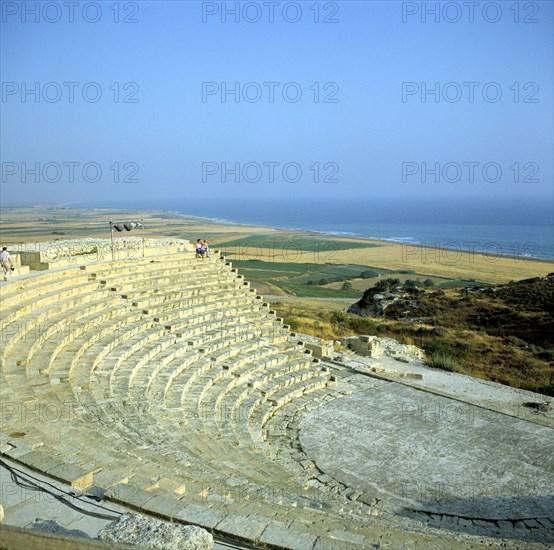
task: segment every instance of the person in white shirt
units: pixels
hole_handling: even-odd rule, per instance
[[[209,243],[206,239],[205,241],[204,239],[203,244],[204,253],[207,258],[211,258],[211,250],[209,246]]]
[[[0,264],[4,273],[4,281],[8,281],[9,276],[10,272],[14,270],[13,260],[7,250],[7,247],[3,247],[0,253]]]

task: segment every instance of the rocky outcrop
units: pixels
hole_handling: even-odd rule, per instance
[[[400,300],[401,296],[399,293],[387,292],[368,295],[362,304],[362,299],[348,308],[348,312],[356,314],[363,317],[371,317],[369,316],[381,317],[385,316],[385,312],[388,307],[396,303]]]
[[[120,543],[141,545],[139,547],[155,550],[211,550],[213,546],[213,536],[202,528],[195,526],[188,526],[164,522],[153,518],[130,513],[126,513],[103,529],[99,534],[97,538],[110,543]]]

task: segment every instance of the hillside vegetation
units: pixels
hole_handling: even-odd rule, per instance
[[[377,267],[356,264],[306,263],[279,261],[268,261],[257,259],[242,260],[238,259],[232,259],[233,266],[237,267],[240,271],[260,292],[270,295],[276,295],[287,294],[292,296],[322,298],[360,298],[365,290],[374,285],[379,279],[384,278],[394,277],[403,282],[415,281],[425,286],[429,285],[441,288],[457,287],[481,284],[474,280],[453,280],[437,277],[426,277],[417,274],[411,270],[394,270]]]
[[[355,334],[366,334],[393,337],[404,343],[414,344],[424,349],[430,366],[466,374],[554,396],[554,275],[543,278],[536,278],[494,286],[457,289],[437,289],[399,282],[394,279],[383,279],[367,290],[361,300],[350,308],[351,312],[322,310],[316,307],[299,306],[285,300],[274,304],[279,313],[293,329],[329,339]]]

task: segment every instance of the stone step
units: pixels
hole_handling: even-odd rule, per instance
[[[261,420],[261,427],[263,428],[271,417],[275,416],[279,410],[285,407],[292,401],[309,393],[326,387],[332,382],[327,374],[321,371],[310,373],[302,376],[289,386],[285,386],[270,394],[269,399],[266,400],[258,415]],[[256,431],[260,424],[256,423]]]
[[[210,343],[199,350],[204,359],[200,360],[190,368],[181,376],[174,376],[170,378],[164,394],[164,404],[167,409],[171,409],[182,410],[183,405],[188,405],[189,399],[188,391],[194,384],[198,376],[207,372],[216,366],[219,361],[228,360],[234,356],[249,352],[257,348],[265,345],[269,343],[269,339],[258,338],[255,333],[250,334],[243,332],[238,340],[234,342],[234,346],[227,346],[228,342],[223,338]],[[210,355],[224,348],[225,352],[220,354],[213,360]]]
[[[239,412],[234,413],[234,418],[238,418],[242,421],[232,424],[238,429],[243,440],[251,439],[259,445],[263,444],[262,432],[267,420],[290,401],[306,393],[326,386],[328,379],[322,371],[307,370],[292,374],[285,373],[263,382],[262,389],[248,396],[239,406]]]
[[[205,263],[198,263],[187,253],[161,256],[159,260],[153,260],[149,258],[132,259],[120,262],[103,261],[79,265],[73,265],[62,268],[57,267],[48,271],[32,272],[24,278],[12,281],[10,285],[3,285],[0,289],[2,300],[8,307],[21,303],[25,296],[29,293],[33,294],[37,289],[42,289],[47,285],[50,291],[64,287],[68,280],[80,278],[100,280],[101,276],[121,276],[128,277],[132,274],[149,277],[149,272],[154,271],[160,272],[164,269],[173,270],[177,273],[185,269],[193,269],[209,271],[230,271],[231,267],[220,261]],[[23,270],[28,266],[22,266]]]
[[[254,303],[245,305],[245,300],[239,295],[231,295],[227,298],[221,298],[215,301],[207,297],[202,297],[185,300],[177,300],[152,307],[145,311],[160,323],[166,326],[171,326],[172,322],[179,322],[186,317],[190,309],[193,307],[196,314],[208,314],[214,312],[213,305],[217,305],[219,311],[229,308],[247,308],[253,312],[260,312],[260,306]]]
[[[204,286],[209,288],[216,287],[223,284],[230,286],[232,285],[237,286],[236,279],[231,279],[224,274],[216,273],[212,270],[207,270],[198,273],[192,270],[190,273],[178,271],[154,278],[144,277],[138,280],[137,276],[127,279],[116,280],[109,278],[102,279],[103,284],[119,293],[125,293],[128,299],[133,299],[141,297],[144,294],[150,295],[163,290],[175,288],[190,289]]]
[[[113,351],[117,348],[126,349],[129,345],[133,345],[139,348],[151,339],[157,338],[159,334],[165,334],[165,329],[156,324],[153,320],[143,318],[139,321],[133,323],[129,326],[124,319],[122,326],[116,324],[116,330],[103,336],[98,342],[94,342],[91,347],[87,349],[79,359],[78,365],[72,362],[70,382],[73,388],[78,388],[89,387],[93,392],[96,385],[95,376],[103,364],[103,360]]]
[[[109,297],[105,291],[96,291],[96,292],[60,301],[55,307],[39,310],[28,316],[22,318],[16,325],[5,331],[6,339],[3,343],[2,356],[2,362],[8,369],[12,363],[25,360],[28,352],[28,341],[33,342],[40,338],[47,339],[51,337],[55,338],[56,331],[70,331],[72,321],[79,317],[79,310],[88,313],[93,311],[102,312],[109,306],[113,307],[119,300]]]
[[[198,264],[188,261],[175,260],[169,264],[162,263],[148,264],[140,268],[128,270],[124,268],[113,270],[96,271],[94,274],[95,278],[107,286],[119,288],[126,287],[131,290],[135,287],[139,289],[145,286],[154,289],[172,281],[192,281],[198,278],[209,276],[216,279],[227,279],[230,273],[230,269],[221,262]]]
[[[96,281],[79,281],[78,284],[71,280],[71,284],[67,285],[60,289],[52,291],[46,286],[42,290],[38,290],[34,293],[26,296],[25,304],[15,305],[2,311],[2,318],[3,324],[20,323],[22,318],[42,309],[52,306],[57,306],[61,303],[66,302],[97,290],[100,287]]]
[[[27,369],[29,373],[40,372],[40,374],[49,374],[61,351],[65,350],[73,355],[68,364],[70,367],[72,359],[78,359],[87,347],[119,325],[135,322],[141,319],[141,315],[135,312],[130,312],[128,307],[124,305],[114,307],[115,303],[110,309],[104,308],[99,312],[95,310],[91,313],[78,316],[71,320],[68,328],[61,323],[53,326],[55,330],[52,334],[38,338],[31,346],[27,360]]]
[[[204,338],[212,338],[220,336],[228,339],[230,345],[232,345],[233,339],[236,333],[236,321],[232,316],[212,323],[197,324],[198,333]],[[154,377],[158,375],[162,364],[167,361],[166,357],[160,357],[159,355],[155,357],[155,368],[149,371],[141,370],[140,375],[136,380],[134,384],[138,390],[134,391],[142,391],[137,388],[145,388],[150,389],[153,381]],[[183,340],[189,338],[194,335],[189,326],[185,331],[178,332],[180,345],[187,345]]]
[[[331,504],[325,514],[312,508],[320,501],[309,497],[308,476],[293,454],[286,453],[269,430],[294,430],[296,417],[313,405],[314,395],[324,399],[329,376],[290,336],[289,331],[228,263],[219,260],[191,265],[192,258],[174,258],[89,266],[78,275],[97,286],[60,303],[47,303],[24,316],[29,323],[25,332],[11,336],[0,372],[9,389],[0,388],[2,398],[15,386],[14,402],[47,405],[62,412],[56,422],[29,422],[21,413],[15,422],[3,422],[12,454],[21,452],[28,462],[69,477],[70,468],[92,475],[92,483],[109,489],[108,494],[160,515],[165,512],[234,533],[251,533],[253,539],[276,546],[286,533],[294,533],[292,547],[312,548],[322,533],[342,545],[344,522]],[[34,337],[32,328],[50,321],[51,326]],[[263,493],[272,484],[279,489],[279,496]],[[17,451],[17,444],[29,443],[30,452]],[[339,505],[349,519],[348,499]],[[59,462],[64,457],[67,473]],[[116,310],[106,307],[117,301]],[[275,459],[278,450],[284,458]],[[62,333],[70,325],[71,333]]]
[[[70,343],[53,353],[49,365],[48,374],[52,384],[66,383],[80,387],[90,385],[90,371],[92,367],[94,358],[98,358],[98,354],[90,349],[101,341],[99,352],[115,347],[119,333],[125,331],[129,335],[132,329],[141,322],[145,328],[152,324],[143,321],[140,314],[130,313],[122,307],[120,310],[112,310],[113,315],[103,319],[95,318],[93,327],[95,331],[90,336],[86,329],[76,335]]]
[[[218,289],[224,289],[235,290],[237,286],[234,281],[222,280],[215,278],[212,274],[208,274],[202,277],[195,277],[192,281],[185,279],[181,280],[175,279],[170,279],[159,286],[155,286],[148,281],[148,285],[141,286],[137,285],[121,286],[122,296],[126,299],[133,302],[138,302],[136,307],[142,307],[141,300],[158,299],[167,295],[169,296],[180,293],[184,296],[205,293],[207,294]]]
[[[279,347],[274,345],[270,346],[263,346],[245,356],[221,365],[220,370],[213,373],[210,382],[210,386],[206,389],[206,393],[204,397],[205,402],[202,407],[217,414],[219,408],[227,393],[237,386],[251,384],[255,388],[252,378],[258,373],[262,372],[271,365],[286,363],[290,358],[290,354],[282,351]]]
[[[244,303],[244,297],[238,289],[221,285],[216,287],[212,290],[201,287],[193,288],[185,290],[178,290],[161,294],[155,294],[138,299],[134,299],[129,302],[135,307],[148,311],[148,313],[153,314],[163,311],[174,306],[172,304],[178,304],[178,307],[189,305],[196,305],[215,302],[229,298],[238,298]]]
[[[210,325],[203,319],[199,320],[197,325],[188,323],[187,326],[177,327],[179,332],[174,331],[168,332],[170,341],[164,346],[160,347],[157,341],[153,340],[148,346],[138,345],[138,341],[135,343],[129,342],[127,346],[131,345],[133,353],[140,350],[141,354],[140,358],[128,353],[121,353],[126,349],[124,345],[117,350],[120,352],[119,358],[114,365],[112,361],[108,367],[113,376],[117,372],[122,361],[132,362],[137,372],[144,364],[156,359],[158,361],[154,354],[163,351],[166,346],[177,342],[176,337],[181,341],[186,337],[189,338],[195,334],[194,328],[197,334],[205,338],[211,338],[215,335],[224,336],[230,343],[229,336],[234,337],[236,330],[236,322],[238,318],[236,314],[232,317],[230,316],[225,319],[225,325],[222,325],[222,319],[215,321]],[[154,347],[154,353],[147,350]],[[244,317],[245,322],[249,317]],[[227,314],[232,313],[236,312],[227,312]],[[185,345],[184,341],[181,345]]]
[[[9,285],[0,285],[0,296],[6,312],[10,308],[25,304],[35,298],[37,293],[41,293],[46,289],[53,292],[62,289],[69,282],[76,284],[79,280],[84,281],[89,280],[90,276],[83,270],[75,268],[61,271],[57,271],[41,273],[39,277],[35,271],[31,273],[25,278],[11,281]]]
[[[224,262],[218,259],[213,262],[198,262],[188,253],[174,254],[162,255],[157,258],[150,258],[130,259],[126,261],[116,262],[103,262],[96,264],[87,266],[87,270],[95,274],[99,277],[125,275],[130,274],[161,273],[165,270],[202,269],[225,269],[229,270],[232,268]]]

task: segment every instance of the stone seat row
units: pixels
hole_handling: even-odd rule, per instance
[[[147,399],[151,403],[150,408],[155,410],[155,416],[169,422],[172,427],[181,424],[185,418],[187,427],[194,419],[196,428],[212,428],[211,433],[216,434],[232,418],[247,420],[247,415],[242,402],[247,396],[254,395],[257,403],[262,394],[269,395],[288,386],[301,383],[308,379],[323,374],[327,383],[325,374],[311,368],[311,359],[295,358],[292,352],[288,358],[290,364],[284,370],[283,364],[264,368],[258,367],[261,386],[254,387],[246,381],[241,389],[240,401],[235,401],[224,408],[219,408],[214,407],[215,402],[221,402],[222,397],[217,395],[211,396],[211,400],[205,400],[214,384],[212,380],[218,376],[213,374],[214,367],[212,361],[207,360],[202,363],[198,363],[192,368],[183,368],[184,376],[180,377],[170,386],[163,389],[166,397],[162,405],[155,405],[162,400],[154,399]],[[228,388],[220,385],[219,387],[223,392]],[[261,424],[256,433],[261,433]],[[237,380],[234,376],[231,380]],[[257,435],[257,441],[261,440]]]
[[[118,359],[115,363],[110,359],[107,366],[107,371],[112,376],[117,372],[119,362],[130,359],[135,362],[137,357],[131,357],[132,353],[142,350],[149,343],[144,339],[150,336],[142,333],[141,328],[151,328],[151,324],[146,322],[137,326],[137,331],[132,334],[127,331],[123,332],[115,331],[118,338],[117,345],[110,345],[105,341],[101,342],[100,347],[89,356],[105,361],[111,351],[115,352]],[[174,325],[173,328],[180,330],[180,337],[194,337],[197,333],[203,339],[209,339],[213,335],[223,335],[223,329],[221,325],[222,313],[216,322],[215,318],[210,328],[214,330],[212,335],[206,332],[206,323],[208,315],[197,316],[193,318],[189,318],[189,322],[184,322],[182,326]],[[241,310],[228,308],[224,312],[228,314],[227,321],[227,343],[229,343],[228,335],[236,340],[236,321],[246,321],[240,317]],[[55,376],[58,380],[62,378],[69,378],[71,374],[71,369],[75,361],[70,364],[69,371],[55,372]],[[262,326],[260,320],[255,311],[246,311],[258,325],[258,329]],[[88,370],[82,361],[79,365],[80,376]],[[75,351],[75,359],[79,360],[83,353],[80,349]],[[152,344],[159,350],[164,349],[156,343],[156,338],[152,338]],[[175,343],[175,335],[172,335],[166,346]],[[166,333],[165,329],[158,328],[158,335],[161,336]],[[108,331],[109,338],[109,321],[101,335]],[[81,345],[89,345],[90,341],[86,340]],[[273,323],[268,318],[265,323]],[[273,335],[280,334],[273,330]],[[95,359],[95,366],[100,362]],[[148,356],[149,361],[154,356]],[[127,334],[131,338],[124,338]],[[93,367],[98,371],[98,367]]]
[[[230,267],[220,267],[216,270],[211,269],[211,266],[205,264],[201,265],[180,265],[164,267],[163,269],[144,271],[130,274],[124,271],[111,275],[106,273],[100,277],[97,274],[96,278],[100,283],[113,289],[117,292],[123,291],[130,292],[140,292],[145,290],[151,292],[172,283],[190,283],[200,279],[207,281],[215,279],[221,280],[225,278],[232,279],[238,278],[236,272],[232,272]]]
[[[137,312],[120,307],[112,310],[101,309],[102,315],[97,314],[96,308],[86,311],[81,311],[76,314],[81,316],[78,323],[73,323],[74,318],[68,318],[72,323],[70,331],[63,331],[63,327],[52,325],[31,346],[25,359],[16,360],[16,364],[20,365],[26,360],[28,371],[35,360],[33,353],[36,349],[40,349],[38,367],[42,374],[48,374],[59,354],[71,357],[68,370],[64,372],[58,368],[53,377],[58,379],[69,376],[72,370],[86,352],[86,350],[98,340],[102,341],[100,348],[92,355],[98,357],[102,352],[106,353],[112,350],[117,343],[122,343],[126,337],[134,336],[139,339],[137,343],[138,347],[154,337],[156,333],[152,333],[153,321],[144,317],[142,312]],[[195,314],[194,310],[185,310],[187,314],[180,323],[174,324],[172,328],[180,331],[181,336],[193,337],[204,332],[203,328],[210,317],[214,318],[220,318],[224,315],[204,314]],[[226,310],[238,315],[240,309],[231,310],[229,305]],[[158,328],[160,336],[166,332],[167,327]],[[248,313],[255,315],[255,311],[248,307]],[[52,335],[61,335],[57,338],[52,338]],[[117,339],[111,344],[110,338]],[[120,347],[119,352],[125,349]]]
[[[36,295],[29,295],[27,300],[17,305],[3,309],[2,318],[3,324],[16,322],[23,317],[41,310],[48,309],[52,306],[62,303],[71,303],[71,300],[76,300],[101,289],[96,281],[92,280],[77,279],[69,281],[58,289],[51,290],[47,287],[44,287],[44,292]],[[107,291],[102,291],[107,295]]]
[[[50,293],[61,291],[68,288],[68,282],[74,283],[94,280],[108,282],[109,278],[113,284],[122,284],[126,281],[148,279],[154,271],[158,276],[169,275],[190,275],[194,273],[213,273],[213,266],[216,270],[230,272],[232,268],[230,264],[221,262],[211,262],[210,264],[194,260],[189,254],[168,257],[162,261],[144,260],[129,261],[122,264],[105,263],[43,272],[38,276],[27,277],[21,280],[15,280],[11,283],[2,287],[2,299],[5,310],[14,306],[19,308],[27,301],[33,301],[37,294],[44,294],[45,288]]]
[[[63,338],[71,339],[79,328],[79,319],[97,316],[100,321],[116,314],[122,308],[135,315],[127,305],[103,293],[99,292],[76,300],[67,300],[54,307],[44,310],[40,310],[31,315],[21,318],[16,325],[10,326],[8,338],[3,347],[2,362],[8,371],[26,363],[33,355],[37,348],[46,343],[56,344]],[[93,328],[89,337],[93,337],[94,328],[87,325],[86,328]],[[110,307],[115,311],[110,314]]]
[[[205,296],[166,303],[152,310],[134,310],[115,298],[111,298],[100,292],[85,299],[73,300],[69,299],[46,311],[40,312],[32,316],[24,317],[14,325],[7,327],[3,335],[6,340],[2,352],[2,359],[8,369],[31,363],[33,356],[38,349],[42,349],[42,358],[53,345],[59,349],[77,339],[85,333],[88,340],[100,337],[102,328],[99,324],[120,319],[116,327],[122,327],[125,323],[127,329],[131,329],[141,316],[158,314],[157,322],[164,322],[171,318],[171,311],[178,309],[181,328],[185,325],[185,320],[193,311],[197,317],[205,311],[209,312],[214,307],[240,305],[244,302],[239,291],[233,292],[223,290]],[[260,309],[260,305],[251,305],[250,310]],[[40,368],[47,371],[47,366],[43,363]],[[169,315],[161,315],[169,310]],[[110,327],[104,327],[108,332]],[[56,358],[54,353],[51,359]],[[178,327],[174,325],[174,330]]]
[[[174,265],[167,268],[154,270],[140,270],[133,272],[127,269],[113,269],[100,273],[74,268],[66,272],[62,271],[38,277],[29,278],[15,288],[9,287],[11,291],[11,296],[3,289],[2,295],[3,309],[3,317],[5,322],[9,322],[10,315],[15,312],[20,315],[32,310],[47,306],[62,298],[89,291],[99,284],[116,289],[125,285],[140,288],[140,281],[145,283],[145,290],[151,292],[156,287],[155,283],[165,284],[173,281],[177,282],[189,282],[192,275],[213,279],[212,265],[202,264],[196,265],[192,259],[187,262],[180,261]],[[219,269],[220,274],[230,276],[232,267],[227,266]],[[153,271],[156,276],[155,281],[150,277]]]
[[[111,301],[115,300],[108,295],[105,290],[97,289],[94,294],[89,292],[83,296],[76,297],[72,295],[68,298],[66,294],[63,300],[56,300],[56,306],[49,308],[34,315],[28,315],[29,311],[21,310],[17,311],[17,322],[12,322],[12,318],[8,317],[7,323],[3,328],[3,340],[7,341],[4,345],[3,353],[4,357],[9,346],[20,340],[25,340],[25,333],[36,329],[41,323],[48,326],[40,328],[40,335],[37,341],[37,345],[41,345],[44,340],[51,338],[52,334],[60,330],[60,324],[75,321],[75,316],[68,313],[70,309],[82,308],[85,303],[89,302],[100,301],[104,298]],[[224,288],[200,299],[200,301],[227,295]],[[190,303],[170,303],[166,304],[166,308],[179,307],[188,307]],[[95,307],[102,309],[108,305],[100,303]],[[197,287],[193,292],[201,293],[201,287]],[[86,290],[91,291],[94,287],[88,286]],[[16,338],[8,338],[14,334]],[[58,320],[54,319],[57,314]],[[231,284],[228,288],[232,290]]]
[[[358,535],[356,541],[345,546],[335,538],[356,518],[341,519],[340,515],[329,513],[323,521],[321,513],[311,507],[310,491],[302,492],[291,484],[290,491],[285,483],[270,485],[262,488],[237,479],[236,482],[222,476],[215,476],[208,480],[189,479],[179,473],[185,468],[170,471],[165,467],[163,454],[160,458],[163,466],[157,470],[153,465],[141,465],[130,457],[125,464],[112,460],[119,467],[109,470],[102,470],[94,474],[94,480],[107,489],[106,496],[116,501],[128,503],[147,511],[203,525],[210,528],[270,544],[278,544],[278,539],[270,526],[278,527],[296,538],[296,543],[287,547],[294,548],[312,548],[317,540],[321,541],[320,549],[364,548],[364,536]],[[49,471],[54,475],[64,477],[63,466],[65,455],[53,453],[49,455],[44,450],[34,456],[20,457],[32,463],[44,466],[44,459],[51,458]],[[366,533],[366,529],[362,526],[356,525],[356,532]],[[328,533],[338,533],[331,538]]]
[[[191,437],[195,433],[188,428],[183,434],[182,441],[179,442],[178,448],[187,448],[190,452],[203,460],[207,460],[208,461],[213,460],[215,455],[205,454],[205,448],[203,453],[202,445],[199,450],[196,445],[191,445],[192,441]],[[152,422],[152,419],[148,419],[141,417],[139,422],[135,426],[139,433],[141,438],[144,438],[143,428],[145,424]],[[180,419],[187,418],[187,412],[180,411]],[[174,426],[173,429],[163,431],[162,433],[170,433],[175,434]],[[205,446],[207,432],[201,439],[202,444]],[[186,422],[185,430],[187,425],[190,428],[189,422]],[[210,438],[217,434],[209,434]],[[251,441],[246,441],[247,444],[251,444]],[[251,460],[253,457],[252,452],[250,454]],[[190,402],[196,402],[195,398]],[[194,397],[190,394],[189,392],[189,397]],[[127,427],[125,427],[125,431],[127,431]],[[128,437],[126,433],[124,437]],[[226,447],[229,443],[225,443]],[[154,418],[158,416],[155,414]],[[120,402],[118,399],[116,402]]]
[[[101,395],[105,395],[105,393],[102,393],[102,384],[97,382],[93,385],[100,393],[101,391]],[[194,372],[197,374],[203,372],[206,367],[205,365],[203,366],[198,366]],[[178,375],[178,371],[176,372],[173,368],[167,372],[170,372],[172,377],[174,378]],[[158,381],[162,379],[161,377],[155,377],[155,381]],[[96,403],[101,402],[101,397],[96,399]],[[123,387],[126,388],[129,383],[123,383]],[[140,384],[136,387],[140,390],[142,384]],[[179,410],[178,403],[176,403],[176,409]],[[192,372],[189,368],[187,375]],[[210,366],[211,361],[208,365]]]
[[[189,280],[192,275],[210,274],[213,278],[214,271],[223,274],[236,277],[236,271],[228,264],[221,262],[213,262],[209,264],[197,263],[193,260],[180,258],[172,260],[173,264],[163,268],[149,264],[135,266],[134,270],[129,266],[119,266],[115,267],[110,265],[96,266],[95,270],[91,271],[89,266],[84,266],[80,269],[75,268],[48,273],[40,276],[34,276],[2,287],[2,299],[4,306],[4,316],[12,306],[19,310],[23,308],[27,302],[33,303],[37,297],[46,297],[59,296],[59,292],[71,292],[71,287],[84,282],[97,281],[105,285],[132,283],[137,284],[142,280],[152,279],[152,274],[159,278],[164,276]]]
[[[55,326],[53,327],[49,327],[49,331],[45,331],[41,337],[32,345],[30,355],[29,353],[28,359],[31,359],[34,351],[40,347],[42,352],[46,351],[42,345],[46,339],[50,337],[56,328]],[[56,349],[62,349],[67,342],[70,336],[66,336],[62,341],[57,344]],[[47,373],[50,369],[52,360],[56,355],[56,353],[53,353],[49,362],[49,366],[45,368],[43,366],[42,372],[43,374]],[[77,330],[70,337],[75,337]],[[82,333],[86,329],[86,325],[81,331]],[[104,334],[100,331],[99,335],[101,336]],[[97,323],[95,321],[95,328],[97,327]],[[79,353],[76,353],[76,356],[79,357]],[[48,355],[47,351],[45,355]],[[136,320],[136,318],[132,320]]]
[[[262,298],[255,295],[256,290],[238,286],[232,283],[224,282],[208,286],[204,285],[198,285],[186,290],[174,289],[161,293],[154,293],[151,295],[129,301],[132,306],[140,309],[149,314],[168,311],[189,305],[200,305],[204,303],[208,304],[232,298],[244,303],[254,303]],[[258,308],[264,304],[260,301],[258,301]]]
[[[187,382],[177,390],[177,396],[181,396],[172,403],[165,403],[170,409],[173,408],[180,411],[183,403],[183,394],[186,388],[190,388],[194,378],[193,374],[197,376],[208,371],[213,368],[214,361],[210,358],[204,360],[193,369],[187,370]],[[302,362],[298,362],[298,367],[293,361],[284,361],[285,368],[278,364],[273,367],[274,374],[267,374],[271,371],[266,368],[266,374],[263,381],[266,381],[286,371],[287,374],[296,370],[301,367]],[[169,375],[162,394],[167,395],[168,391],[168,387],[182,371],[186,365],[182,363],[180,369],[172,368],[168,369]],[[176,350],[174,348],[169,355],[161,362],[157,363],[158,375],[160,370],[164,367],[166,363],[177,358],[182,351],[182,347]],[[142,366],[142,362],[133,367],[128,374],[127,379],[119,383],[119,388],[127,388],[132,386],[133,378],[133,373]],[[226,342],[226,337],[222,336],[219,342],[211,343],[208,349],[204,348],[203,353],[198,353],[199,356],[205,357],[207,352],[217,350],[220,346],[224,346]],[[163,379],[162,375],[158,377],[153,376],[146,384],[150,391],[155,391],[155,389]],[[246,341],[249,347],[248,351],[252,351],[253,347],[266,343],[258,341],[253,342],[248,342],[250,334],[243,332],[241,340]],[[110,388],[113,392],[115,373],[119,372],[117,368],[112,367],[104,374],[108,375],[111,381]],[[94,385],[97,391],[102,391],[103,386],[97,378]],[[138,394],[143,388],[143,381],[140,384],[136,385]],[[237,348],[233,352],[238,355],[242,351]],[[222,334],[221,328],[217,327],[218,336]],[[154,401],[161,396],[154,394]],[[228,359],[231,353],[227,352],[225,359]],[[194,358],[194,355],[188,354],[188,359]],[[291,381],[290,377],[286,376],[285,378],[287,382]],[[129,398],[128,395],[119,395],[119,397]],[[250,372],[251,379],[255,371]],[[212,379],[212,373],[208,378]],[[174,385],[173,394],[176,391]],[[203,389],[202,394],[207,390]],[[151,361],[150,356],[147,361]],[[232,380],[237,380],[236,376]],[[214,384],[210,381],[210,386]],[[98,403],[101,398],[97,398]],[[253,332],[252,335],[257,336]]]
[[[237,309],[227,308],[226,326],[222,324],[222,319],[209,325],[199,321],[199,316],[196,317],[196,323],[189,321],[185,326],[181,326],[179,336],[150,321],[137,320],[136,330],[130,332],[127,318],[122,332],[119,325],[107,320],[104,327],[95,323],[95,337],[93,341],[84,338],[77,349],[78,342],[73,342],[73,348],[66,351],[67,360],[59,363],[53,370],[51,366],[49,374],[53,383],[64,381],[70,383],[73,391],[80,394],[82,390],[87,390],[92,386],[97,387],[99,376],[110,374],[111,381],[121,375],[120,366],[126,362],[130,373],[135,373],[146,363],[157,365],[160,360],[159,353],[169,348],[169,352],[175,355],[183,349],[183,337],[188,338],[193,337],[197,334],[209,339],[212,335],[207,332],[208,326],[215,335],[220,336],[227,342],[235,330],[235,322],[242,312]],[[85,351],[98,340],[99,344],[92,352]],[[254,312],[250,312],[252,319],[259,319]],[[90,376],[94,373],[95,383],[91,383]]]
[[[12,280],[9,285],[3,285],[0,290],[2,301],[6,308],[18,305],[26,300],[33,299],[36,293],[44,290],[44,288],[55,289],[62,288],[69,281],[88,280],[90,277],[86,270],[75,267],[70,269],[39,273],[33,272],[24,278]]]

